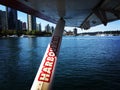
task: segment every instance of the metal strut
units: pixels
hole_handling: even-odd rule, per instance
[[[59,51],[62,39],[62,37],[65,25],[65,22],[63,18],[60,18],[57,24],[53,35],[52,36],[51,42],[49,43],[45,53],[42,61],[37,73],[32,86],[31,89],[32,90],[49,90],[51,85],[53,76],[55,69],[56,64]]]

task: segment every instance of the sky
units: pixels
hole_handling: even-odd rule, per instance
[[[85,30],[81,30],[80,28],[76,28],[78,29],[78,33],[86,32],[90,32],[103,31],[108,31],[113,30],[111,31],[116,30],[120,30],[120,20],[116,20],[118,21],[111,22],[106,25],[108,26],[104,26],[103,24],[93,27],[89,28],[91,29]],[[40,24],[38,23],[40,23],[42,27],[42,30],[44,30],[46,25],[49,24],[50,26],[54,26],[55,28],[56,25],[47,21],[43,20],[39,18],[36,18],[36,23]],[[18,11],[18,19],[22,21],[23,22],[27,22],[27,14],[22,12]],[[76,27],[65,27],[65,30],[70,31],[71,31]],[[5,10],[5,6],[1,5],[0,6],[0,10],[6,11]]]

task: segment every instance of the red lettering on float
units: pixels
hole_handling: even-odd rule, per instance
[[[44,67],[43,66],[42,71],[49,75],[50,73],[51,75],[51,72],[52,68],[50,67]]]
[[[53,61],[54,63],[55,57],[46,57],[46,60],[51,61]]]
[[[43,64],[45,65],[43,66],[52,67],[54,63],[49,61],[47,61]]]
[[[40,77],[39,75],[38,81],[49,82],[50,81],[49,77],[50,79],[50,75],[49,74],[41,73],[40,72]]]
[[[56,56],[59,43],[59,39],[61,38],[54,36],[56,37],[53,37],[49,48],[48,51],[46,58],[45,59],[45,63],[44,61],[43,67],[40,74],[38,78],[38,81],[49,82],[50,82],[51,76],[53,72],[54,65],[56,61],[57,57]]]
[[[54,52],[49,52],[48,55],[50,57],[55,57],[56,56]]]

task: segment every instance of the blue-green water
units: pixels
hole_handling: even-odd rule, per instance
[[[85,36],[81,37],[80,36],[76,37],[63,37],[62,43],[56,69],[55,75],[52,86],[51,90],[120,90],[120,36],[107,36],[103,37],[91,36]],[[39,37],[35,38],[0,38],[0,90],[30,90],[30,88],[32,84],[37,71],[40,63],[42,59],[47,46],[50,41],[51,37]]]

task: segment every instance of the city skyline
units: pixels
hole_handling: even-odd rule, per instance
[[[114,21],[107,24],[107,26],[104,26],[103,24],[96,26],[89,28],[91,29],[86,30],[82,30],[79,28],[77,28],[78,33],[85,32],[90,32],[103,31],[116,30],[120,30],[120,20],[116,20],[118,21]],[[56,25],[50,22],[43,20],[39,18],[36,18],[36,22],[37,24],[41,24],[42,31],[43,30],[44,30],[46,25],[49,24],[51,26],[55,27]],[[18,19],[22,21],[22,22],[26,22],[27,24],[27,14],[23,12],[19,11],[17,11],[18,15]],[[65,27],[65,30],[70,31],[74,31],[72,30],[76,27]],[[1,5],[0,6],[0,10],[4,10],[3,11],[5,10],[5,6]]]

